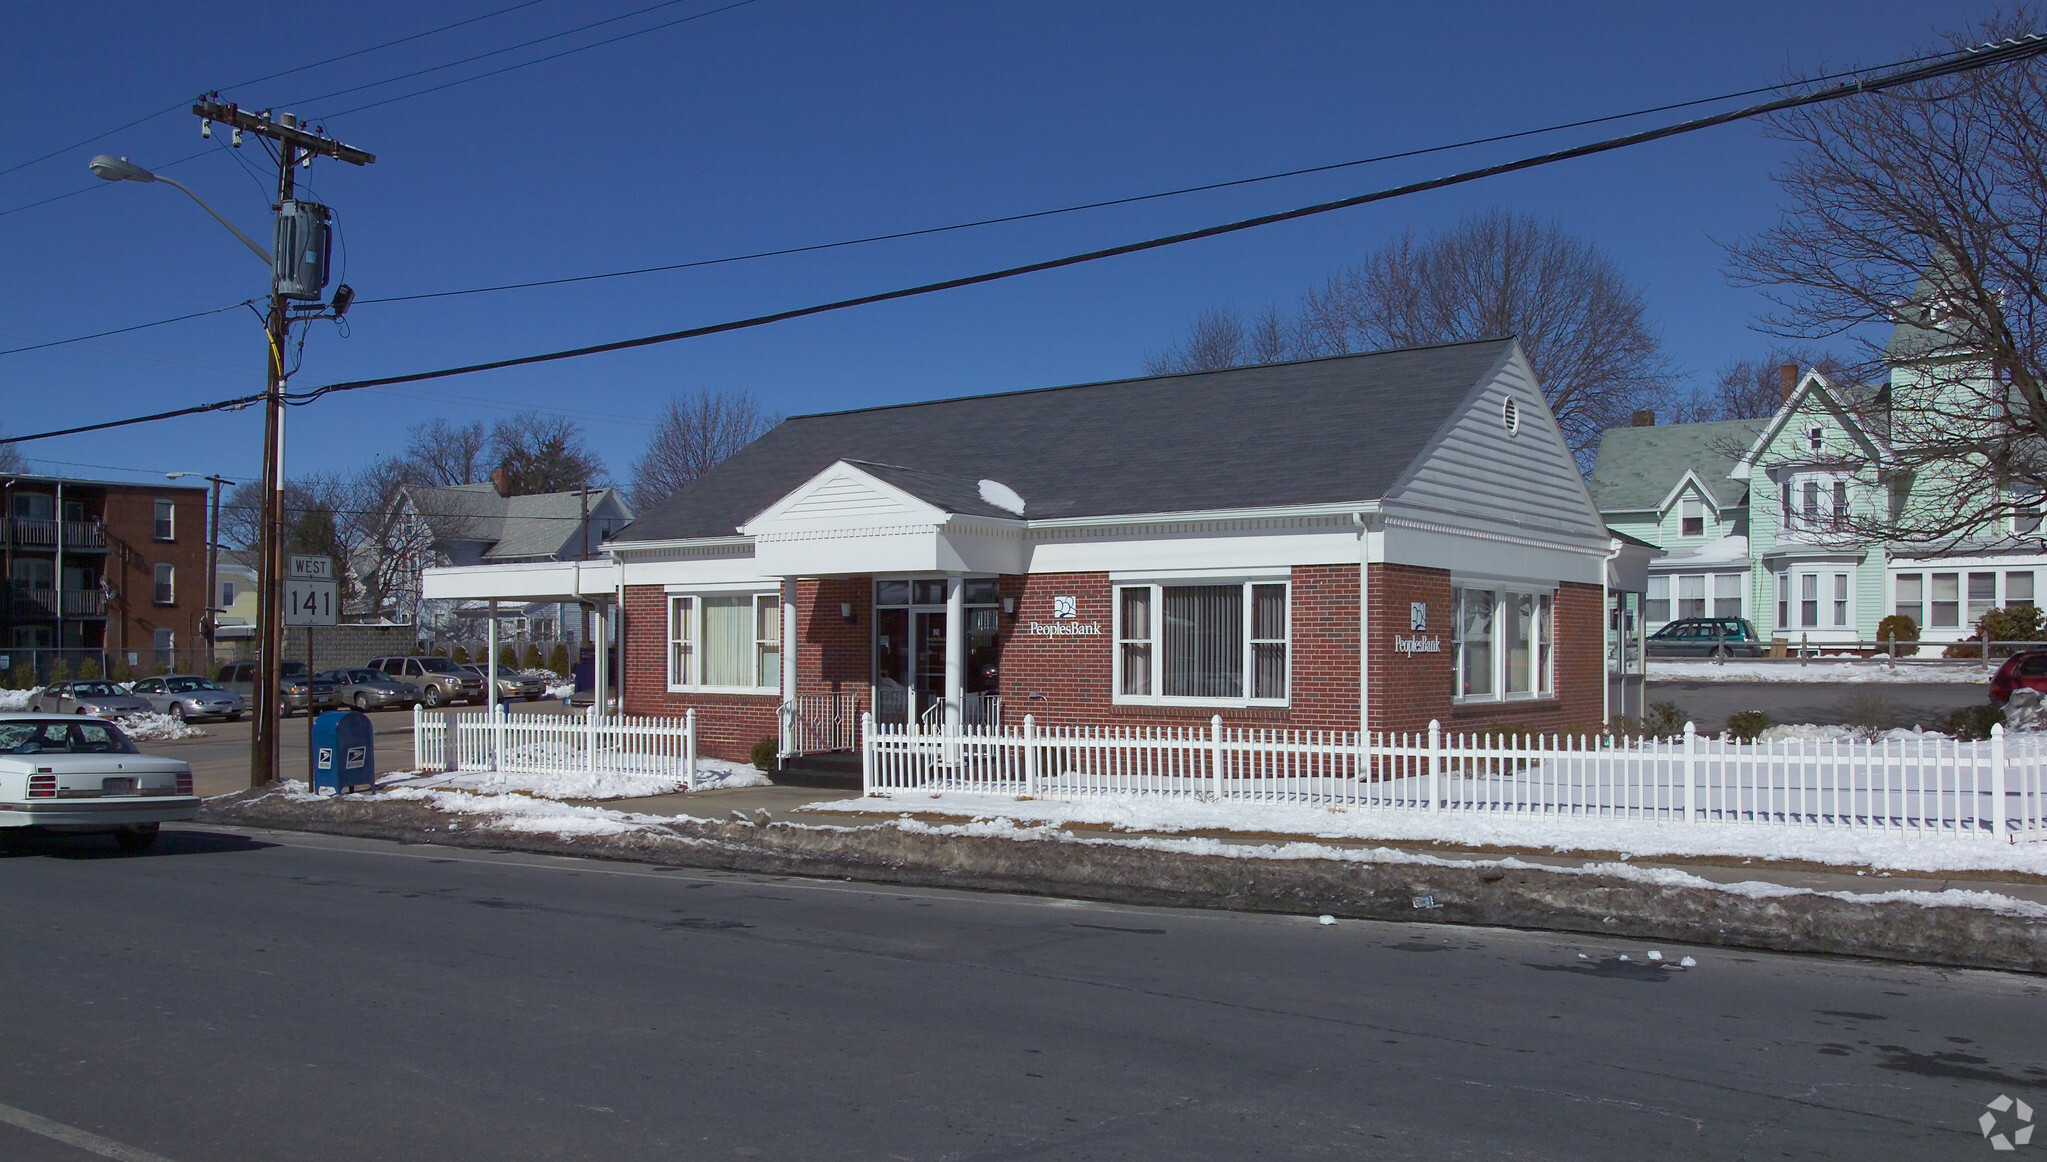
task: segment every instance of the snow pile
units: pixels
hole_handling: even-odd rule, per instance
[[[151,711],[136,713],[120,717],[116,721],[123,731],[132,739],[139,742],[160,741],[209,737],[211,733],[191,726],[171,715]]]
[[[24,690],[0,690],[0,712],[26,711],[32,698],[41,691],[41,686]]]
[[[1021,516],[1025,513],[1025,501],[1017,492],[1003,483],[990,479],[980,479],[978,483],[978,491],[981,500],[993,507]]]
[[[1673,659],[1653,657],[1647,661],[1647,677],[1652,681],[1826,683],[1937,683],[1986,684],[1992,672],[1976,662],[1900,661],[1894,668],[1885,660],[1819,660],[1801,665],[1797,660],[1732,659],[1721,663],[1705,659]]]
[[[1865,737],[1858,729],[1832,724],[1781,724],[1765,728],[1757,737],[1758,743],[1848,741],[1860,740]],[[1942,732],[1900,727],[1881,731],[1874,738],[1879,742],[1952,741],[1952,736]]]
[[[2002,844],[1967,838],[1920,838],[1845,829],[1795,828],[1738,824],[1685,825],[1622,819],[1337,808],[1301,804],[1102,797],[1077,801],[1019,800],[997,795],[954,793],[898,793],[892,796],[809,804],[804,810],[885,815],[929,814],[1054,829],[1075,824],[1168,835],[1192,831],[1290,835],[1327,840],[1443,843],[1471,849],[1617,852],[1632,857],[1726,857],[1811,862],[1835,866],[1932,873],[1996,870],[2047,875],[2047,843]]]
[[[1011,819],[980,819],[964,824],[929,824],[904,816],[893,825],[913,833],[1019,839],[1134,848],[1243,859],[1319,859],[1353,863],[1402,864],[1463,868],[1481,868],[1609,877],[1647,885],[1707,889],[1759,900],[1816,895],[1858,903],[1910,903],[1925,907],[1945,906],[1978,908],[2030,918],[2047,920],[2047,905],[1988,892],[1954,889],[1940,891],[1902,890],[1878,893],[1822,892],[1758,880],[1724,884],[1675,868],[1644,867],[1624,862],[1599,862],[1570,867],[1531,863],[1510,856],[1498,859],[1458,859],[1388,848],[1339,848],[1312,842],[1245,844],[1210,838],[1106,837],[1079,835],[1048,825],[1020,827]]]
[[[522,767],[544,766],[541,760],[552,754],[558,761],[551,769],[504,771],[462,771],[430,776],[391,776],[391,780],[405,777],[412,789],[455,789],[499,795],[511,794],[549,800],[600,800],[652,797],[684,791],[681,765],[650,756],[606,756],[606,765],[625,769],[600,769],[594,772],[582,769],[574,752],[559,744],[537,744],[506,753]],[[770,779],[750,765],[700,756],[697,761],[696,791],[770,785]]]

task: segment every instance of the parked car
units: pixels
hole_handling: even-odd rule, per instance
[[[151,708],[184,721],[213,718],[235,721],[246,711],[246,703],[242,697],[201,676],[183,673],[142,679],[131,685],[131,693],[148,702]]]
[[[542,678],[524,675],[500,666],[498,673],[498,696],[501,701],[536,701],[546,697],[546,682]],[[481,682],[485,672],[480,666],[463,666],[464,670],[473,675]]]
[[[430,709],[446,703],[463,702],[478,703],[486,700],[485,688],[480,674],[464,673],[465,669],[446,656],[400,656],[374,659],[368,664],[368,668],[380,670],[389,676],[407,681],[420,687],[422,703]]]
[[[91,715],[110,718],[129,714],[149,712],[153,707],[147,700],[129,693],[116,683],[102,680],[76,680],[51,684],[41,689],[29,702],[30,712]]]
[[[335,703],[335,692],[332,683],[314,679],[303,662],[285,661],[280,664],[280,678],[282,685],[282,713],[289,718],[293,713],[332,707]],[[215,682],[242,697],[246,702],[254,702],[257,665],[252,660],[224,664],[216,674]]]
[[[1646,652],[1650,657],[1731,656],[1759,657],[1764,653],[1765,645],[1748,620],[1739,618],[1686,618],[1667,624],[1646,639]]]
[[[112,833],[124,851],[139,852],[153,844],[161,822],[195,819],[199,807],[188,764],[180,760],[142,755],[116,724],[99,718],[0,713],[0,842],[36,832]]]
[[[1995,704],[2004,704],[2017,689],[2031,689],[2047,696],[2047,650],[2030,650],[2015,654],[2003,662],[1989,683],[1989,700]]]
[[[337,703],[365,712],[388,707],[408,708],[421,701],[422,691],[419,686],[390,676],[380,670],[364,668],[326,671],[315,678],[330,682],[335,686]]]

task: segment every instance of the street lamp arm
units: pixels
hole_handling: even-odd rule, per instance
[[[271,253],[252,239],[207,203],[188,187],[178,181],[158,174],[154,180],[171,186],[185,193],[239,239],[245,245],[267,266],[273,262]]]

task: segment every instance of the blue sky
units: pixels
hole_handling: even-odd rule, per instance
[[[310,184],[340,215],[346,278],[364,299],[727,255],[1030,210],[1378,154],[1745,88],[1801,71],[1896,60],[1989,6],[1897,2],[1554,6],[1243,3],[846,4],[769,0],[541,65],[341,117],[349,107],[719,6],[694,0],[549,45],[343,97],[310,99],[649,6],[654,0],[554,0],[385,51],[240,89],[232,83],[506,7],[514,0],[319,4],[284,22],[149,3],[52,5],[14,2],[0,55],[17,107],[0,127],[0,169],[219,86],[228,99],[297,112],[380,158],[365,169],[318,161]],[[770,411],[797,413],[1135,375],[1204,306],[1291,306],[1302,290],[1404,228],[1426,233],[1493,206],[1550,216],[1602,246],[1641,287],[1671,356],[1697,379],[1765,344],[1751,328],[1760,297],[1728,285],[1720,245],[1775,221],[1778,147],[1753,126],[1737,126],[1506,178],[1134,257],[699,341],[344,397],[292,412],[288,456],[292,472],[348,469],[403,446],[407,426],[437,415],[489,421],[530,406],[576,415],[615,476],[627,478],[665,398],[702,387],[751,390]],[[828,252],[559,288],[355,308],[349,338],[316,326],[293,387],[423,369],[674,329],[1031,260],[1345,195],[1588,138],[1583,132],[1085,214]],[[0,347],[121,326],[261,296],[266,274],[255,258],[173,189],[95,182],[84,163],[99,151],[155,166],[211,148],[170,170],[261,240],[268,236],[267,158],[201,142],[194,117],[178,111],[0,178]],[[254,315],[235,312],[84,345],[0,357],[0,424],[15,434],[260,390],[263,338]],[[41,470],[118,479],[180,469],[252,475],[259,465],[260,417],[252,410],[24,446]],[[4,211],[87,186],[92,191],[14,213]]]

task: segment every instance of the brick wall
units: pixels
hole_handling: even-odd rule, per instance
[[[1228,723],[1295,728],[1355,730],[1358,717],[1358,593],[1356,565],[1300,566],[1292,570],[1292,664],[1290,706],[1277,708],[1154,707],[1113,704],[1113,589],[1106,574],[1041,574],[1000,578],[1002,596],[1015,599],[1016,613],[1003,616],[1000,685],[1009,722],[1030,713],[1042,725],[1186,725],[1203,723],[1219,712]],[[1488,705],[1452,706],[1450,577],[1446,570],[1373,564],[1371,626],[1373,728],[1420,731],[1434,718],[1450,731],[1570,731],[1597,725],[1601,706],[1600,612],[1598,586],[1562,585],[1556,609],[1556,698]],[[669,694],[666,689],[665,595],[658,586],[626,589],[625,707],[631,714],[676,715],[696,706],[705,754],[744,761],[756,740],[775,737],[777,697]],[[872,582],[866,576],[802,580],[797,587],[798,636],[792,651],[801,692],[850,691],[871,708]],[[1411,601],[1428,604],[1429,634],[1441,639],[1445,652],[1404,655],[1393,652],[1392,636],[1408,632]],[[1052,623],[1053,596],[1074,596],[1079,624],[1099,624],[1101,635],[1033,636],[1030,622]],[[854,621],[846,623],[840,605],[852,604]]]
[[[179,488],[109,487],[104,498],[104,517],[107,533],[106,577],[118,596],[109,607],[105,648],[117,654],[135,652],[144,671],[151,666],[155,629],[170,628],[181,663],[203,662],[201,623],[206,605],[206,540],[208,491],[201,489]],[[174,567],[173,605],[154,604],[155,564],[168,563]],[[174,501],[173,541],[155,539],[155,501],[160,498]]]
[[[1374,730],[1425,731],[1430,720],[1440,721],[1445,731],[1572,732],[1598,727],[1603,699],[1600,587],[1570,583],[1560,585],[1555,613],[1555,698],[1501,703],[1452,706],[1453,670],[1450,574],[1444,570],[1402,565],[1371,565],[1371,686]],[[1394,635],[1410,636],[1410,604],[1427,602],[1428,636],[1441,640],[1442,653],[1399,654],[1393,648]]]

